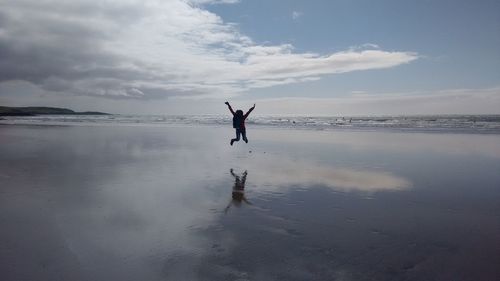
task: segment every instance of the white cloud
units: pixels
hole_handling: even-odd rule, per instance
[[[232,4],[238,3],[241,1],[239,0],[189,0],[188,2],[195,4]]]
[[[296,20],[302,16],[303,14],[302,12],[294,11],[292,13],[292,19],[295,20]]]
[[[364,43],[364,44],[353,46],[352,46],[348,49],[351,51],[357,51],[371,49],[380,49],[380,46],[376,44],[370,43]]]
[[[115,98],[131,98],[152,99],[171,96],[230,96],[251,89],[313,80],[325,75],[361,70],[387,68],[411,62],[419,57],[416,53],[391,51],[369,48],[357,48],[325,55],[310,53],[295,53],[292,44],[261,45],[239,32],[236,24],[226,23],[217,15],[202,8],[204,4],[225,4],[238,2],[233,0],[194,0],[104,1],[20,0],[3,3],[0,12],[0,83],[15,80],[28,81],[48,91],[67,92],[80,95],[101,96]]]

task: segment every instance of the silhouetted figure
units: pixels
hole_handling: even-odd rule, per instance
[[[240,139],[240,135],[241,135],[243,139],[247,144],[248,142],[248,138],[247,140],[246,134],[245,121],[249,114],[254,110],[255,106],[255,104],[250,108],[246,114],[245,113],[244,115],[242,110],[237,110],[235,113],[233,110],[229,103],[230,102],[225,102],[233,116],[233,126],[236,130],[236,138],[230,140],[231,147],[235,141],[239,141]]]
[[[231,205],[235,205],[236,207],[240,207],[242,202],[246,203],[250,205],[252,204],[246,199],[244,192],[245,185],[247,174],[247,170],[243,173],[241,178],[237,175],[234,173],[233,169],[229,169],[231,174],[235,179],[235,183],[232,189],[232,199],[231,201],[225,209],[225,213],[228,213],[227,212],[231,206]]]

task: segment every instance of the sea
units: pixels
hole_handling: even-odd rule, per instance
[[[246,120],[247,127],[259,127],[313,130],[386,130],[429,132],[472,133],[500,134],[500,115],[447,115],[381,116],[287,116],[255,115]],[[212,126],[224,125],[231,126],[232,122],[231,116],[227,115],[133,115],[114,114],[110,115],[50,115],[28,116],[4,117],[0,118],[0,124],[43,125],[158,125],[205,125]]]

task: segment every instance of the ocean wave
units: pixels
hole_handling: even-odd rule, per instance
[[[247,126],[288,128],[321,130],[344,129],[386,129],[424,131],[437,131],[483,133],[500,133],[500,115],[438,115],[434,116],[373,116],[339,117],[273,116],[252,116],[247,121]],[[231,116],[225,115],[87,115],[83,116],[47,115],[34,116],[4,117],[0,120],[0,124],[68,125],[74,124],[103,125],[113,124],[124,125],[130,124],[145,125],[232,125]]]

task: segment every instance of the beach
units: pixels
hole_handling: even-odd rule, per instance
[[[395,131],[377,130],[308,130],[288,128],[247,127],[248,145],[241,141],[229,146],[235,130],[228,125],[122,125],[24,125],[0,125],[0,279],[5,281],[36,280],[500,280],[500,134]]]

